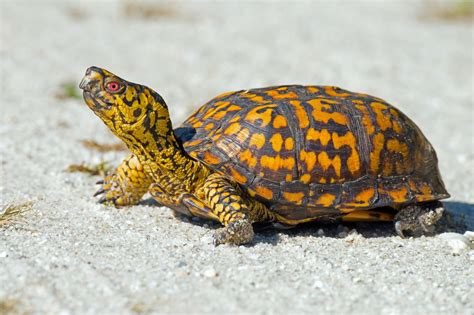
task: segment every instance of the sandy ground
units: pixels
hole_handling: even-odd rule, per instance
[[[472,23],[423,19],[422,4],[405,1],[380,2],[345,2],[344,6],[328,2],[268,3],[247,2],[243,5],[203,2],[158,6],[131,6],[126,14],[124,4],[107,1],[4,1],[0,1],[1,25],[0,206],[33,200],[33,208],[17,223],[0,229],[0,313],[11,312],[60,314],[193,313],[255,313],[259,314],[346,313],[420,314],[429,313],[472,314],[474,310],[474,254],[467,236],[451,234],[403,240],[395,236],[390,224],[339,226],[309,226],[286,232],[269,230],[258,234],[253,245],[237,247],[210,245],[215,224],[175,218],[169,209],[156,207],[150,202],[120,210],[99,205],[92,196],[98,176],[64,172],[68,165],[83,162],[93,164],[105,160],[118,164],[126,152],[98,153],[79,144],[84,138],[108,144],[118,142],[80,99],[57,97],[64,82],[78,83],[88,65],[105,67],[127,79],[148,85],[160,92],[169,105],[176,125],[212,96],[230,90],[288,83],[329,84],[384,97],[415,120],[436,148],[445,183],[452,196],[445,204],[454,216],[464,212],[467,230],[472,230],[474,209],[473,50]]]

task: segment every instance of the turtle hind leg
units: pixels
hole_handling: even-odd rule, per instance
[[[254,236],[254,232],[252,224],[254,222],[273,221],[273,214],[263,205],[245,195],[237,184],[231,182],[220,174],[213,174],[208,177],[198,193],[198,197],[203,200],[208,204],[217,220],[225,226],[214,234],[214,243],[217,245],[226,243],[230,244],[239,245],[250,243]]]
[[[429,235],[435,233],[435,223],[442,217],[444,210],[442,203],[438,201],[431,201],[433,202],[428,202],[409,205],[403,208],[396,214],[394,219],[395,229],[398,235],[403,238],[410,236],[414,236]]]
[[[214,238],[214,244],[217,245],[226,243],[230,244],[239,245],[250,243],[254,236],[252,222],[249,217],[249,210],[242,197],[241,192],[226,179],[219,175],[213,174],[208,177],[200,192],[201,197],[209,205],[218,221],[225,226],[215,233]]]

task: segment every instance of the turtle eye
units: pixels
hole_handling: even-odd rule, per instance
[[[111,81],[106,84],[106,89],[110,92],[116,92],[121,88],[121,84],[120,83],[115,81]]]

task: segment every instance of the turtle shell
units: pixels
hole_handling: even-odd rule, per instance
[[[304,221],[328,212],[347,213],[356,210],[364,210],[388,206],[396,209],[410,203],[438,200],[449,197],[439,173],[435,151],[417,126],[399,110],[379,98],[330,86],[306,86],[292,85],[256,89],[226,93],[218,96],[204,105],[186,120],[176,132],[188,154],[237,183],[251,195],[285,218],[295,221]]]

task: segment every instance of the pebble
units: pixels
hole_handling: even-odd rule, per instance
[[[397,247],[403,247],[404,245],[404,244],[403,240],[402,240],[398,238],[394,238],[392,241],[395,245]]]
[[[464,235],[470,242],[474,242],[474,231],[466,231],[464,234]]]
[[[358,283],[362,282],[362,279],[357,277],[353,278],[352,280],[354,283]]]
[[[338,225],[337,229],[338,233],[338,237],[343,238],[347,237],[347,236],[349,233],[349,228],[346,228],[348,227],[342,225]]]
[[[321,289],[325,287],[323,286],[325,286],[323,282],[319,280],[316,280],[313,284],[313,288],[317,289]]]
[[[463,252],[468,250],[471,249],[472,245],[469,239],[469,238],[464,235],[456,233],[448,232],[450,233],[443,233],[439,235],[439,238],[444,239],[447,244],[447,245],[451,247],[451,253],[454,255],[459,255]]]
[[[353,243],[361,241],[364,237],[360,234],[358,233],[356,229],[352,229],[345,238],[345,241],[349,243]]]
[[[176,272],[175,270],[175,275],[178,277],[185,277],[189,275],[189,272],[185,270],[177,270]]]
[[[317,236],[321,237],[325,235],[325,233],[323,229],[321,228],[318,229],[316,235],[317,233]]]
[[[6,258],[8,256],[7,252],[3,251],[5,252],[1,252],[0,254],[0,258]]]
[[[203,272],[203,275],[208,278],[213,278],[218,276],[218,272],[212,267],[208,269]]]

